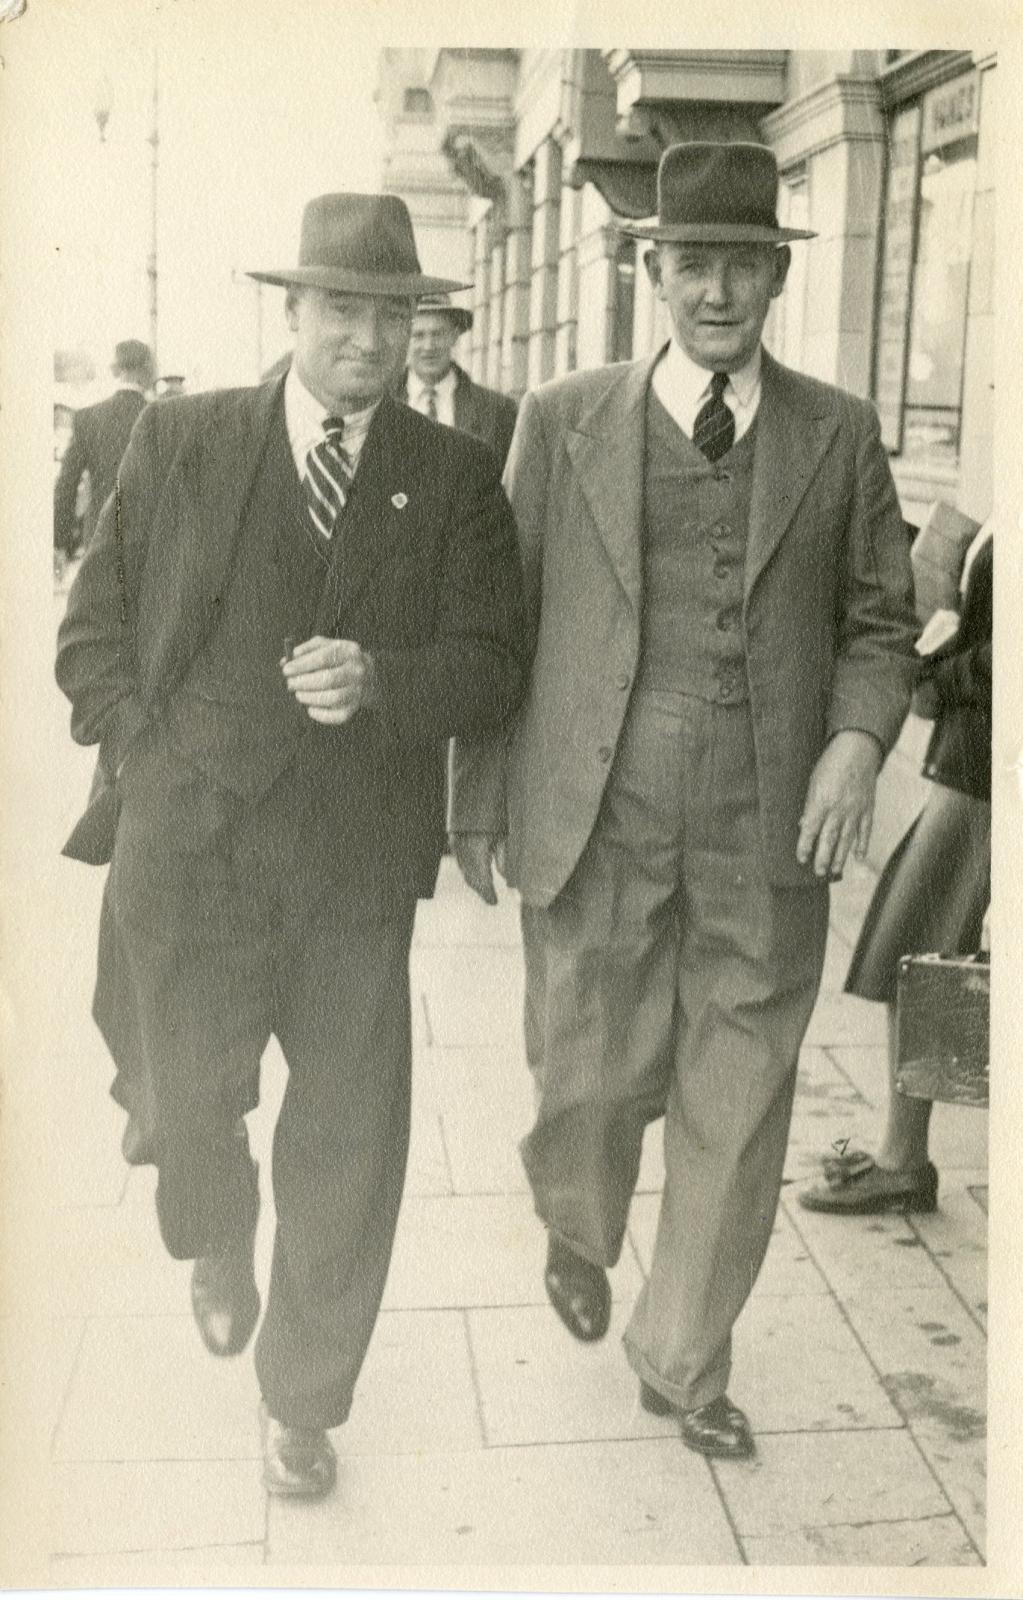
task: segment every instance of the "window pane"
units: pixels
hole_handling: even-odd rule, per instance
[[[977,134],[954,113],[970,82],[960,88],[952,84],[936,91],[924,101],[924,127],[917,248],[915,263],[904,418],[903,453],[907,459],[954,466],[958,457],[977,150]]]

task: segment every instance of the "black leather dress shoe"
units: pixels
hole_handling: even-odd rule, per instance
[[[270,1416],[264,1401],[260,1407],[260,1417],[264,1466],[263,1479],[267,1491],[278,1496],[298,1498],[319,1498],[330,1492],[336,1482],[336,1455],[325,1430],[289,1426]]]
[[[660,1416],[674,1415],[680,1423],[682,1441],[691,1449],[707,1456],[725,1459],[747,1459],[756,1452],[750,1423],[744,1413],[723,1395],[701,1407],[688,1410],[680,1409],[645,1382],[640,1383],[640,1401],[643,1408],[652,1414]]]
[[[574,1337],[583,1342],[595,1342],[603,1337],[609,1325],[611,1305],[611,1292],[606,1272],[579,1255],[564,1242],[550,1234],[544,1280],[547,1295],[558,1315]]]
[[[194,1262],[191,1283],[191,1299],[194,1317],[207,1350],[216,1357],[228,1357],[240,1353],[248,1344],[259,1318],[261,1303],[254,1275],[253,1251],[254,1233],[243,1244],[229,1252],[197,1258]]]

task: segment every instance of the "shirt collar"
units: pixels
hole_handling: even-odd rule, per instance
[[[672,338],[659,365],[665,394],[670,396],[677,411],[682,414],[694,414],[709,389],[712,373],[692,361],[676,340]],[[729,384],[738,403],[744,407],[749,405],[755,394],[760,381],[762,349],[759,343],[753,355],[742,367],[729,372]]]
[[[457,380],[457,373],[453,363],[442,378],[432,385],[423,380],[412,368],[408,368],[408,397],[413,403],[421,401],[425,394],[432,388],[437,395],[454,390]]]
[[[289,439],[299,472],[304,472],[306,456],[309,450],[321,442],[323,435],[323,425],[327,416],[334,414],[313,395],[302,381],[293,361],[288,371],[284,388],[285,417]],[[343,446],[355,460],[379,403],[378,401],[366,409],[344,415],[345,428]]]

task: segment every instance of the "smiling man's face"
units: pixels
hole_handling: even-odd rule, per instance
[[[345,414],[366,408],[392,389],[405,365],[414,305],[410,299],[302,287],[290,290],[286,300],[287,322],[296,336],[294,359],[298,374],[309,391],[331,412]]]
[[[701,244],[661,243],[644,258],[657,297],[667,305],[679,345],[696,364],[709,370],[734,371],[746,364],[759,344],[771,300],[782,292],[790,260],[790,250],[767,244]]]

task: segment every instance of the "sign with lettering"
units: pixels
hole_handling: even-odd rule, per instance
[[[979,72],[971,72],[933,90],[923,100],[922,150],[924,154],[977,134],[979,118],[980,80]]]
[[[884,220],[884,236],[877,319],[874,395],[880,418],[882,439],[889,452],[898,453],[902,442],[902,419],[919,182],[921,106],[914,104],[894,114],[889,127],[889,155]]]

